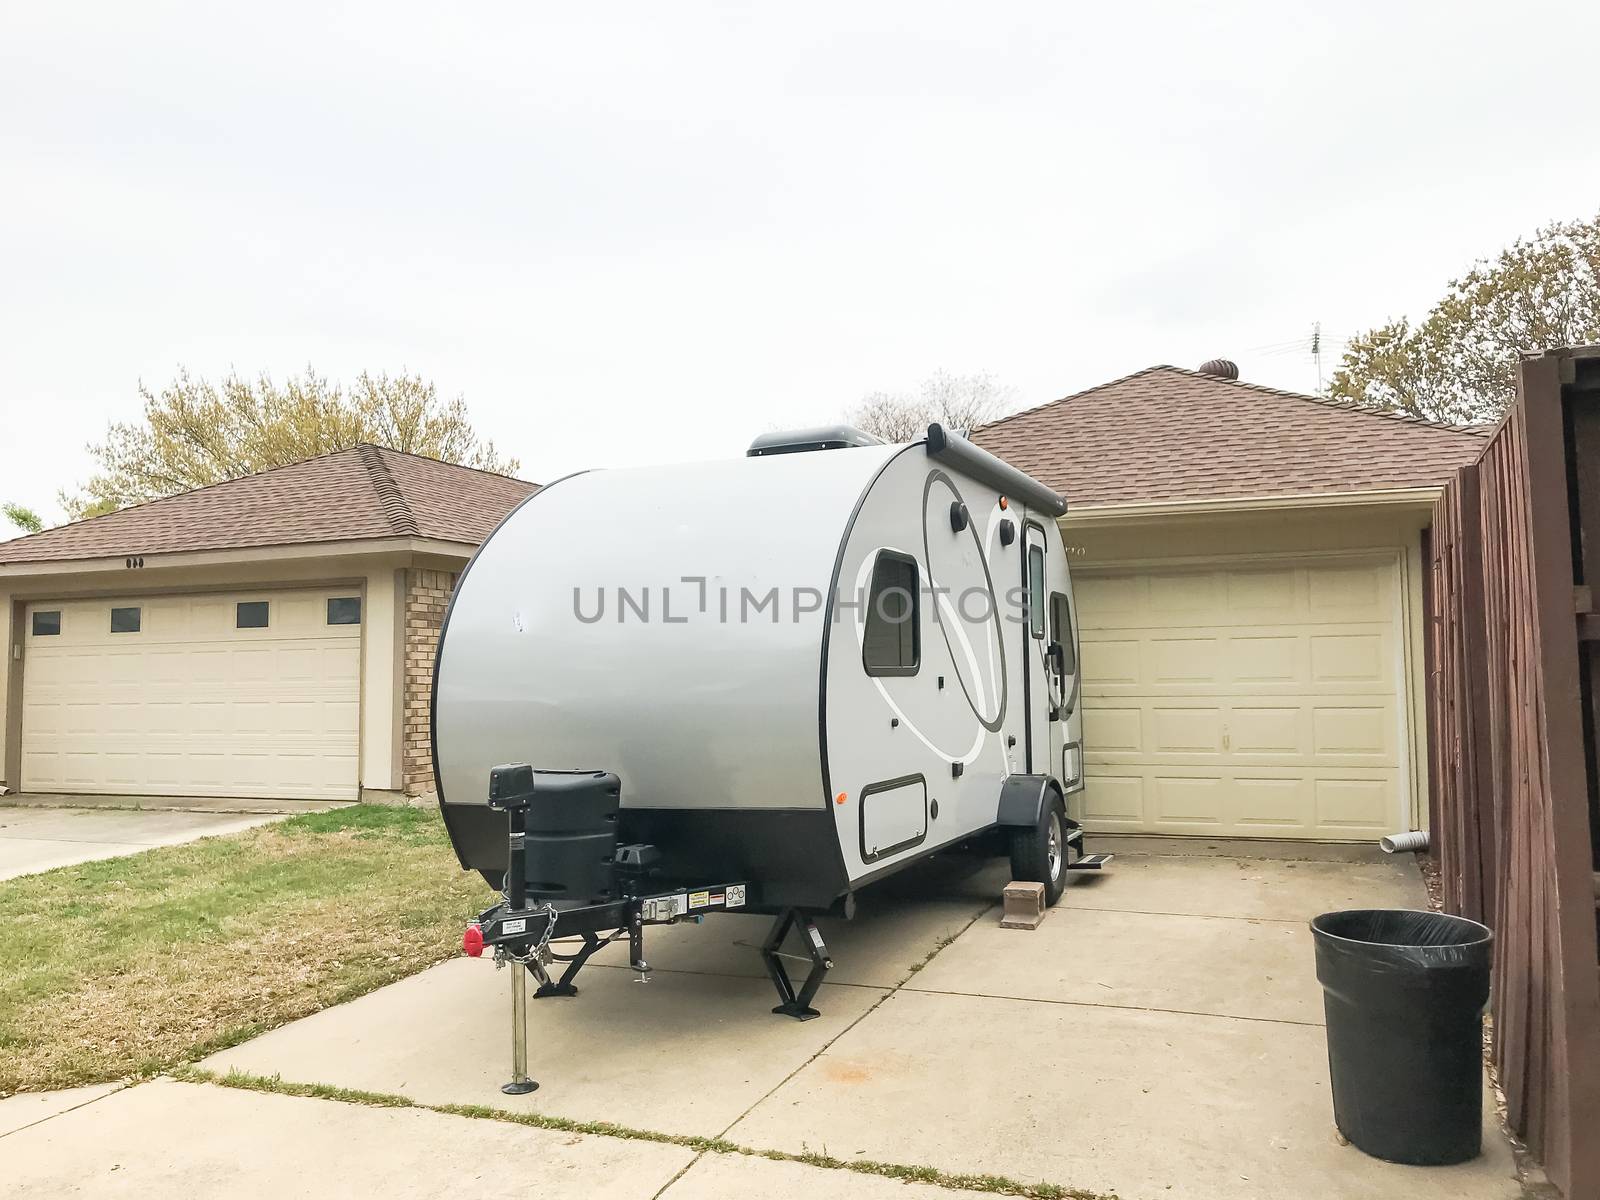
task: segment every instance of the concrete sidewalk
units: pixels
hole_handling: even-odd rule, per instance
[[[823,1018],[799,1024],[769,1014],[774,998],[751,948],[762,922],[730,917],[659,932],[646,945],[656,972],[645,986],[623,964],[591,965],[580,979],[582,995],[531,1006],[531,1067],[542,1088],[526,1098],[501,1095],[509,1050],[508,977],[486,961],[459,959],[209,1058],[206,1068],[402,1096],[420,1106],[458,1105],[615,1124],[657,1136],[719,1138],[754,1151],[884,1163],[959,1176],[993,1175],[1136,1200],[1313,1197],[1329,1200],[1506,1200],[1523,1194],[1508,1146],[1487,1112],[1484,1157],[1456,1168],[1403,1168],[1371,1159],[1334,1138],[1320,999],[1305,922],[1317,912],[1354,905],[1420,907],[1425,899],[1412,862],[1355,854],[1350,861],[1195,854],[1191,845],[1169,853],[1128,853],[1103,877],[1078,879],[1037,932],[1000,931],[991,901],[1007,874],[999,864],[965,875],[947,866],[863,895],[858,921],[824,925],[837,968],[816,1001]],[[627,1137],[555,1132],[419,1109],[393,1110],[170,1082],[127,1089],[0,1137],[0,1178],[20,1169],[24,1195],[58,1195],[76,1187],[149,1197],[236,1170],[244,1194],[346,1195],[349,1178],[321,1161],[339,1143],[367,1192],[461,1191],[684,1198],[720,1195],[905,1197],[907,1185],[881,1177]],[[107,1144],[108,1154],[71,1159],[61,1149],[87,1138]],[[913,1185],[918,1200],[962,1195],[954,1187]]]
[[[88,809],[0,805],[0,880],[79,863],[134,854],[154,847],[180,844],[209,836],[232,833],[282,819],[283,815],[252,815],[197,812],[151,811],[104,808]]]

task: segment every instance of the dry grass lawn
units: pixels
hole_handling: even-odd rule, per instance
[[[240,833],[0,882],[0,1095],[105,1081],[169,1068],[404,977],[457,952],[463,924],[493,899],[480,877],[460,871],[435,810],[359,806],[300,817]]]

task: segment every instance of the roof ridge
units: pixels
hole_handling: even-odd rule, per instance
[[[1230,385],[1284,398],[1315,404],[1328,409],[1361,414],[1443,432],[1459,434],[1477,439],[1484,438],[1489,429],[1480,425],[1454,425],[1405,414],[1371,408],[1353,402],[1316,396],[1237,379],[1231,379],[1169,364],[1156,364],[1074,393],[1008,415],[981,427],[982,431],[988,431],[1016,418],[1029,415],[1054,406],[1074,401],[1151,373],[1166,371],[1218,384]]]
[[[1481,438],[1485,435],[1483,427],[1451,424],[1403,413],[1393,412],[1366,406],[1353,401],[1301,393],[1235,378],[1230,379],[1187,368],[1167,365],[1157,369],[1169,370],[1191,377],[1236,386],[1284,398],[1311,403],[1335,410],[1356,413],[1436,430]]]
[[[533,483],[516,476],[464,463],[450,461],[433,456],[400,449],[378,443],[360,442],[356,446],[369,446],[385,454],[391,454],[466,471],[521,483]]]
[[[391,530],[398,535],[419,536],[420,527],[403,494],[384,461],[379,447],[369,443],[359,443],[353,448],[361,460]]]

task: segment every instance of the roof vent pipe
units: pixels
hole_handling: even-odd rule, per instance
[[[1199,368],[1200,373],[1228,380],[1239,380],[1239,370],[1237,364],[1230,360],[1219,358],[1203,362]]]

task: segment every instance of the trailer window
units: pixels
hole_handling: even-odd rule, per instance
[[[1051,639],[1061,644],[1063,651],[1064,673],[1069,676],[1076,672],[1075,649],[1071,620],[1070,603],[1065,593],[1055,592],[1051,594]]]
[[[917,673],[920,660],[920,611],[918,566],[913,558],[896,552],[880,551],[873,569],[863,634],[863,663],[867,674],[874,676],[908,676]]]
[[[1045,630],[1045,587],[1044,548],[1036,543],[1029,546],[1028,555],[1029,597],[1029,620],[1032,637],[1043,638]]]

